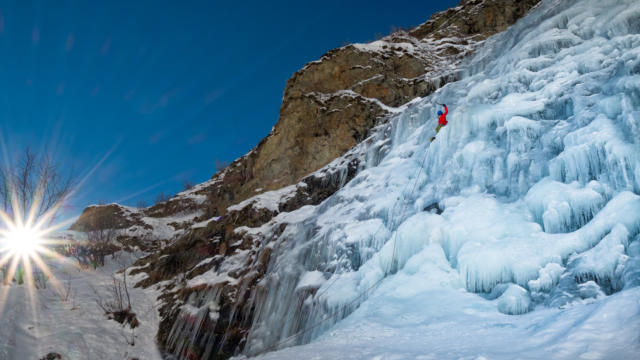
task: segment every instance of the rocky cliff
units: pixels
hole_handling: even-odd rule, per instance
[[[376,147],[383,155],[388,141],[386,122],[390,115],[409,105],[412,99],[428,95],[446,83],[458,79],[463,61],[483,40],[507,28],[537,4],[539,0],[466,0],[455,8],[433,15],[429,21],[407,32],[401,31],[368,44],[352,44],[330,51],[317,61],[308,64],[289,79],[285,89],[279,118],[271,133],[246,155],[238,159],[206,182],[147,209],[133,209],[115,205],[87,208],[72,229],[90,231],[106,223],[122,231],[122,238],[143,237],[170,241],[169,245],[138,261],[131,274],[140,278],[138,285],[147,287],[160,285],[163,295],[159,298],[162,320],[158,335],[160,347],[180,358],[225,358],[244,349],[256,311],[267,290],[260,282],[267,270],[273,249],[269,244],[285,232],[288,222],[287,213],[305,206],[320,204],[354,176],[364,164],[364,148]]]

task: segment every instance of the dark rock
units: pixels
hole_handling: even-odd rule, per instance
[[[59,354],[54,352],[50,352],[44,357],[40,359],[43,360],[61,360],[62,358],[63,357]]]
[[[140,323],[139,322],[135,313],[132,312],[131,309],[124,309],[119,311],[115,311],[107,313],[109,319],[115,320],[119,323],[123,324],[128,324],[132,329],[138,327]]]
[[[439,215],[442,214],[443,210],[442,210],[437,202],[435,203],[433,203],[424,208],[424,211],[434,213]]]

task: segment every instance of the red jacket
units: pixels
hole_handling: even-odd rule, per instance
[[[448,113],[448,109],[445,104],[444,108],[445,110],[445,112],[441,115],[439,117],[438,124],[444,126],[448,124],[446,117],[446,116]]]

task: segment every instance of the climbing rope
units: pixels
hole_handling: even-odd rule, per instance
[[[357,296],[346,305],[347,308],[351,306],[380,284],[392,271],[396,261],[397,247],[397,238],[398,230],[397,228],[391,240],[393,243],[393,247],[391,260],[383,276],[373,284]],[[279,341],[263,350],[263,351],[267,352],[275,350],[281,346],[301,335],[305,334],[340,314],[336,311],[323,318],[314,324],[291,335]],[[425,154],[418,169],[411,193],[412,196],[415,191],[427,157],[429,146],[425,150]],[[313,297],[317,299],[322,295],[326,293],[337,281],[339,277],[338,274],[334,274],[335,278],[331,283],[320,292]],[[440,28],[449,23],[455,18],[463,14],[462,12],[458,12],[445,20],[440,26]],[[399,218],[403,219],[408,207],[406,203]],[[375,237],[382,228],[382,224],[376,231],[373,236]],[[393,225],[393,216],[390,222]]]
[[[398,230],[397,228],[391,240],[393,243],[393,247],[391,259],[388,267],[385,271],[384,275],[373,284],[366,289],[348,303],[346,304],[345,308],[349,308],[375,288],[390,274],[393,269],[397,251],[397,238]],[[327,321],[339,315],[340,311],[336,311],[328,315],[314,324],[291,335],[279,341],[263,350],[267,352],[275,350],[289,341],[294,339],[301,335],[305,334],[314,329],[315,329]],[[414,194],[428,154],[428,150],[430,146],[427,146],[421,163],[417,171],[411,192],[411,196]],[[337,282],[338,276],[336,276],[336,279],[326,288],[320,293],[315,296],[317,298]],[[405,202],[400,218],[403,219],[407,209],[406,198],[402,200]],[[379,232],[382,226],[374,233],[374,237]],[[406,188],[406,186],[403,190],[403,195]]]
[[[335,275],[335,279],[326,287],[322,291],[318,293],[313,297],[318,298],[323,294],[327,292],[337,281],[339,277]],[[461,15],[463,12],[458,12],[448,18],[442,23],[441,22],[440,28],[449,23],[453,19]],[[423,166],[426,159],[427,152],[425,149],[425,156],[422,162],[418,171],[420,172]],[[392,260],[395,258],[396,247],[396,243],[394,239],[394,244]],[[415,186],[416,186],[419,175],[417,173],[416,181],[412,190],[412,195],[415,190]],[[393,262],[390,262],[389,269],[385,273],[385,277],[390,272]],[[373,236],[375,240],[375,237],[382,228],[382,226],[380,226]],[[405,205],[401,218],[403,217],[406,210],[406,206]],[[390,222],[393,224],[393,216]],[[435,103],[442,106],[444,104]]]
[[[334,274],[334,278],[330,284],[319,292],[314,295],[314,298],[317,299],[326,292],[336,283],[339,278],[338,274]],[[427,154],[427,150],[425,150],[425,155],[420,166],[416,175],[416,180],[413,188],[411,192],[412,196],[416,185],[421,172],[425,162]],[[384,227],[384,224],[381,224],[373,235],[372,237],[375,241],[375,238],[378,234]],[[395,219],[393,215],[395,212],[392,211],[392,216],[389,223],[393,224]],[[385,272],[385,276],[389,274],[391,267],[392,263],[390,263],[390,267]],[[399,217],[402,218],[406,210],[406,206],[405,205],[402,215]],[[402,194],[404,194],[406,189],[409,184],[403,189]],[[394,243],[393,255],[395,253],[395,241]],[[394,256],[392,256],[393,261]],[[395,204],[394,207],[395,210]]]
[[[314,297],[316,299],[320,298],[320,296],[327,292],[337,281],[339,277],[340,274],[334,273],[333,275],[333,279],[331,283],[321,291],[315,294]],[[384,224],[381,224],[373,235],[372,238],[375,240],[376,237],[380,231],[384,228],[385,228]],[[392,224],[394,223],[394,218],[393,214],[396,212],[392,211],[392,216],[389,223]],[[406,189],[406,186],[403,190],[403,194]],[[385,277],[386,275],[389,272],[385,272]],[[395,209],[395,204],[393,208],[392,210]]]

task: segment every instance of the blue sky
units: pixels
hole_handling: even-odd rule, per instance
[[[181,191],[183,181],[202,182],[213,176],[216,161],[230,161],[244,154],[261,140],[276,122],[286,80],[307,62],[317,59],[325,52],[346,43],[371,41],[379,34],[387,35],[392,26],[415,26],[425,21],[432,13],[456,5],[457,1],[244,1],[0,1],[0,132],[10,156],[25,146],[51,153],[63,167],[84,176],[99,163],[66,210],[69,215],[78,213],[88,204],[99,202],[119,202],[134,206],[141,200],[150,204],[160,191],[171,194]]]

